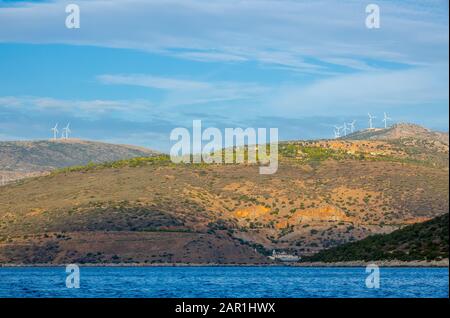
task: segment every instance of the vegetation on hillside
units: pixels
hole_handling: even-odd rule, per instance
[[[168,164],[171,162],[169,156],[165,155],[157,155],[159,156],[147,157],[138,157],[129,159],[125,159],[116,161],[101,163],[97,163],[91,162],[86,165],[74,166],[63,168],[57,169],[51,172],[53,175],[62,173],[73,172],[85,172],[97,169],[108,168],[138,167],[147,166],[158,164]]]
[[[422,260],[437,260],[449,257],[449,213],[425,222],[411,225],[410,225],[389,234],[381,234],[373,235],[360,241],[345,244],[326,250],[324,250],[312,256],[304,258],[304,261],[337,262],[344,261],[352,261],[399,260],[403,261]]]
[[[445,165],[448,161],[448,154],[442,154],[438,161],[435,154],[433,157],[425,156],[429,150],[422,148],[416,148],[398,143],[391,142],[387,143],[380,143],[375,146],[370,144],[358,143],[347,141],[329,141],[324,142],[310,141],[300,141],[298,142],[283,142],[279,144],[278,152],[279,160],[285,161],[286,160],[292,163],[305,164],[316,166],[322,162],[328,160],[340,161],[345,160],[370,161],[381,161],[420,165],[428,166],[432,167]],[[53,171],[53,173],[59,173],[81,171],[87,171],[96,169],[109,168],[138,167],[153,165],[168,165],[172,163],[170,155],[160,154],[159,155],[129,158],[115,161],[103,162],[98,163],[90,162],[85,165],[76,165],[58,169]],[[193,167],[204,167],[211,164],[204,162],[202,157],[200,163],[193,163],[193,157],[192,155],[185,158],[180,164],[187,164]],[[256,156],[257,162],[270,159],[268,155],[257,151]],[[249,150],[247,146],[242,149],[244,163],[248,164]],[[236,164],[237,149],[235,147],[232,152],[233,156],[233,164]],[[225,163],[225,149],[218,156]],[[266,151],[270,151],[270,146],[269,144]]]

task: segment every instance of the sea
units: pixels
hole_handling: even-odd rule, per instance
[[[0,298],[186,298],[305,298],[449,298],[449,268],[379,268],[379,276],[376,285],[371,272],[366,272],[366,267],[293,267],[289,266],[277,267],[202,266],[194,267],[80,267],[79,268],[79,280],[75,281],[73,272],[66,273],[66,267],[0,267]]]

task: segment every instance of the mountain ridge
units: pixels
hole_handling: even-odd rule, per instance
[[[97,163],[127,159],[135,157],[153,156],[159,154],[158,152],[138,146],[113,144],[94,141],[75,139],[59,139],[57,140],[10,141],[0,141],[0,177],[10,180],[16,180],[25,177],[35,176],[47,173],[55,169],[71,166],[85,165],[92,162]]]
[[[449,146],[449,132],[444,132],[434,131],[419,125],[410,123],[398,123],[386,128],[376,128],[361,130],[344,136],[340,139],[357,140],[391,140],[407,138],[411,138],[435,141],[443,143]]]

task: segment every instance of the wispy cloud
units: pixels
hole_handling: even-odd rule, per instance
[[[84,0],[77,1],[81,8],[81,29],[69,30],[64,27],[66,1],[39,3],[29,3],[19,6],[0,8],[0,42],[59,43],[93,45],[128,48],[157,52],[194,60],[232,62],[252,60],[268,64],[282,65],[306,72],[316,72],[324,68],[313,61],[305,61],[304,57],[313,56],[319,60],[346,59],[346,66],[359,68],[364,59],[378,59],[414,65],[441,63],[448,60],[448,3],[444,1],[427,1],[426,7],[415,1],[378,1],[382,11],[381,29],[369,31],[365,26],[365,3],[358,1],[337,1],[251,0],[247,1],[229,0],[206,1],[200,0],[118,0],[112,1]]]
[[[0,98],[0,108],[8,109],[25,113],[30,111],[34,113],[43,112],[58,114],[64,113],[74,117],[85,118],[97,118],[105,115],[112,116],[116,116],[133,113],[140,114],[151,113],[153,104],[145,100],[76,100],[58,99],[50,97],[22,96],[5,96]]]
[[[235,54],[217,52],[201,51],[198,52],[192,51],[190,52],[172,53],[172,56],[178,57],[195,61],[208,62],[242,62],[250,60],[244,56],[242,56]]]
[[[317,115],[335,114],[364,113],[366,109],[389,109],[402,108],[405,113],[409,112],[408,107],[417,106],[424,107],[431,104],[439,105],[440,110],[445,112],[449,95],[448,89],[449,81],[448,73],[437,71],[433,68],[420,68],[395,71],[372,72],[360,74],[353,74],[325,79],[304,86],[294,85],[282,87],[272,97],[270,103],[277,114],[304,114],[313,113]]]
[[[126,75],[104,74],[96,77],[102,84],[119,85],[128,85],[145,87],[155,89],[163,90],[167,92],[166,98],[159,106],[175,106],[193,104],[197,104],[237,100],[242,100],[256,97],[266,92],[267,88],[261,85],[255,83],[231,82],[214,82],[198,81],[141,74],[130,74]]]
[[[170,78],[158,76],[138,74],[126,75],[114,75],[107,74],[103,75],[99,75],[97,78],[102,84],[128,85],[139,86],[158,89],[169,90],[203,90],[211,88],[211,84],[204,82],[195,81]]]

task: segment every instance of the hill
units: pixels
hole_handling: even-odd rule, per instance
[[[304,256],[312,255],[324,249],[360,240],[375,234],[383,234],[448,213],[449,195],[448,150],[437,144],[432,152],[415,143],[407,146],[394,140],[323,140],[287,142],[279,145],[279,169],[275,175],[260,175],[255,164],[172,164],[168,157],[138,158],[57,170],[46,176],[28,179],[0,188],[0,263],[107,263],[118,262],[157,263],[254,263],[269,262],[266,256],[274,249]]]
[[[383,260],[399,260],[403,261],[430,260],[444,259],[449,257],[449,213],[425,222],[411,225],[410,225],[389,234],[374,235],[360,241],[346,244],[322,251],[310,257],[308,257],[303,261],[322,262],[370,261]]]
[[[413,139],[420,141],[427,141],[437,146],[441,143],[449,146],[449,135],[448,133],[433,131],[419,125],[407,123],[399,123],[387,128],[376,128],[357,131],[342,138],[342,139],[355,140],[390,140]]]
[[[23,177],[34,176],[59,168],[71,166],[85,165],[91,162],[98,163],[138,157],[151,156],[158,153],[148,149],[125,145],[119,145],[97,142],[72,139],[66,140],[18,141],[0,141],[0,178],[3,177],[8,180],[19,179]]]
[[[339,140],[357,141],[364,142],[362,141],[381,142],[390,145],[391,150],[404,153],[403,158],[408,158],[412,160],[426,161],[433,165],[440,166],[444,168],[448,168],[449,133],[432,131],[418,125],[401,123],[385,129],[375,128],[358,131],[341,138]]]

